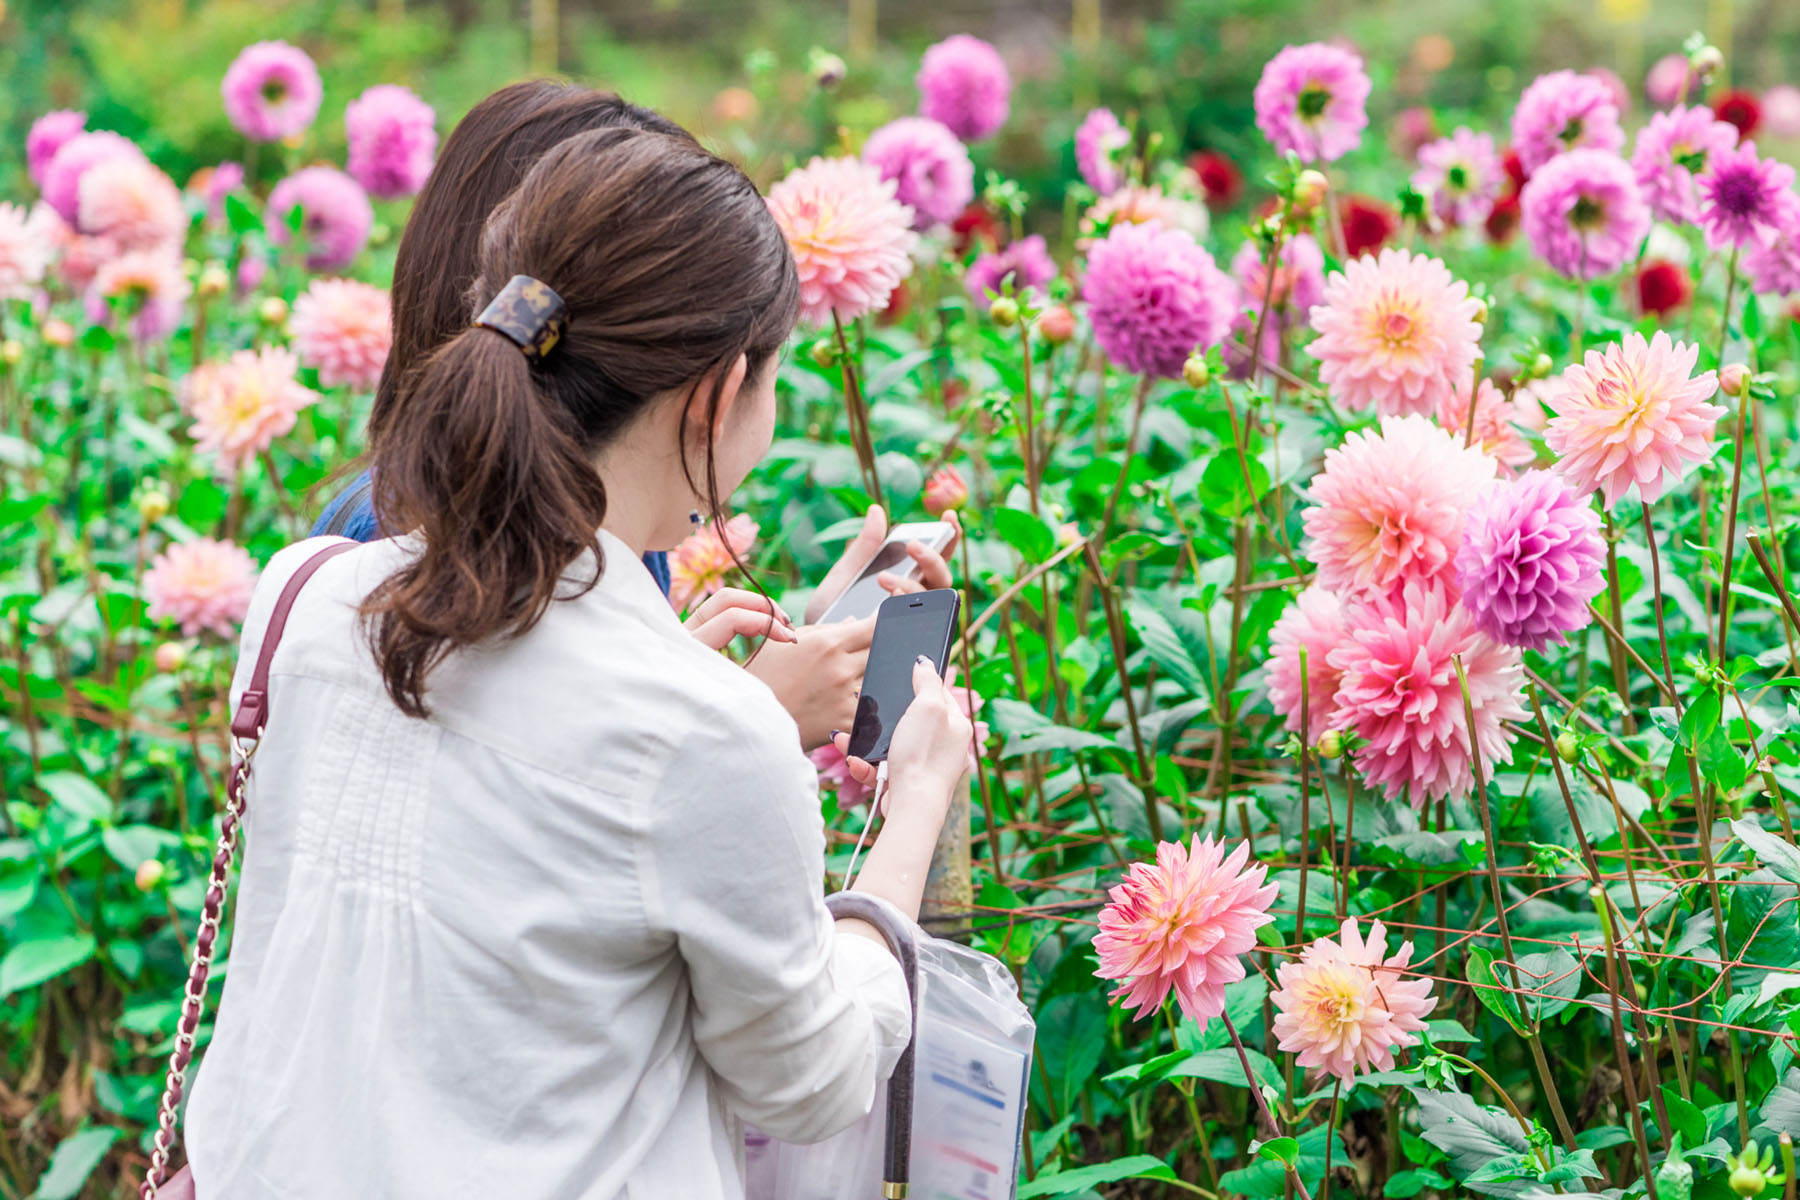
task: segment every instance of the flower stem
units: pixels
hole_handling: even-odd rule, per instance
[[[1252,1098],[1268,1126],[1280,1136],[1283,1126],[1275,1118],[1262,1094],[1261,1087],[1253,1072],[1241,1039],[1228,1013],[1221,1013],[1220,1018],[1224,1024],[1240,1060]],[[1312,1200],[1300,1177],[1296,1167],[1289,1166],[1289,1177],[1302,1200]]]
[[[1019,325],[1023,372],[1020,437],[1026,488],[1031,512],[1035,516],[1041,515],[1038,491],[1038,473],[1033,416],[1032,367],[1029,323],[1021,319]]]
[[[1612,1038],[1632,1123],[1632,1129],[1641,1165],[1643,1178],[1650,1200],[1656,1200],[1656,1191],[1641,1108],[1638,1099],[1636,1077],[1627,1047],[1623,1016],[1620,1004],[1619,977],[1624,968],[1614,931],[1613,916],[1608,898],[1600,885],[1596,883],[1589,888],[1589,894],[1600,920],[1606,946],[1605,966],[1608,994],[1612,1017]]]

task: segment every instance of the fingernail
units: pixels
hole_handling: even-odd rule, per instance
[[[923,665],[931,665],[931,661],[929,657],[921,653],[916,660],[917,663]]]
[[[830,731],[831,738],[834,738],[840,735],[843,731],[836,729]]]

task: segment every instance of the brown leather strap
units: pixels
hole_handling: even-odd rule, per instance
[[[231,731],[236,738],[245,739],[259,737],[267,722],[268,712],[267,690],[271,663],[292,607],[302,586],[328,560],[357,547],[360,543],[345,540],[318,551],[306,560],[285,585],[278,598],[268,623],[251,677],[231,721]]]
[[[913,1032],[888,1081],[888,1100],[885,1128],[883,1179],[884,1196],[905,1196],[910,1182],[910,1142],[913,1116],[918,1004],[918,978],[917,949],[911,925],[892,908],[863,893],[844,891],[826,896],[825,905],[834,919],[855,918],[869,923],[881,934],[900,964],[908,991]]]

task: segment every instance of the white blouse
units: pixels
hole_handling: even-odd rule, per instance
[[[202,1200],[518,1197],[533,1200],[705,1200],[743,1196],[742,1121],[788,1141],[820,1140],[864,1115],[907,1040],[910,1011],[899,968],[878,943],[836,930],[821,900],[824,842],[815,778],[792,721],[761,682],[689,637],[644,566],[624,543],[602,533],[606,572],[593,591],[558,603],[523,637],[452,656],[430,676],[429,720],[406,718],[389,700],[360,629],[355,607],[417,547],[405,539],[372,543],[327,562],[302,590],[273,663],[270,724],[255,762],[229,967],[214,1037],[197,1071],[185,1141]],[[281,585],[326,538],[281,551],[260,580],[244,631],[234,703]]]

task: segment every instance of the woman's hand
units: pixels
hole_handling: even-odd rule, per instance
[[[771,644],[794,643],[797,635],[789,618],[772,600],[744,589],[724,588],[709,597],[688,616],[683,624],[696,639],[714,650],[723,650],[736,636],[753,637],[767,635]]]
[[[886,515],[881,506],[870,506],[862,527],[818,586],[806,607],[804,618],[808,623],[816,622],[859,575],[885,543],[888,530]],[[919,566],[916,574],[909,579],[887,571],[877,578],[890,595],[953,586],[953,576],[945,557],[952,552],[962,532],[955,511],[945,513],[942,519],[953,525],[957,532],[941,552],[918,542],[908,543],[907,552]]]
[[[833,730],[850,727],[855,713],[857,694],[864,672],[875,620],[871,617],[858,620],[803,627],[791,643],[768,642],[745,666],[769,687],[799,727],[803,748],[809,751],[825,744]]]
[[[913,666],[914,697],[896,726],[889,745],[888,797],[883,810],[892,815],[916,815],[931,822],[933,830],[941,824],[952,794],[968,771],[973,728],[930,659],[920,656]],[[874,783],[877,768],[863,760],[848,756],[848,734],[838,733],[834,741],[845,755],[852,775],[865,785]]]

